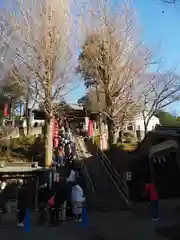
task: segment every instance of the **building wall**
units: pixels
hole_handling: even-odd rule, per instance
[[[134,136],[134,137],[138,138],[139,142],[140,141],[145,137],[145,130],[143,116],[141,115],[139,116],[132,121],[127,122],[127,127],[126,125],[125,131],[127,131],[131,132]],[[160,122],[158,118],[154,116],[150,119],[150,120],[148,124],[147,129],[148,132],[154,130],[157,124],[160,124]]]
[[[144,121],[142,116],[139,117],[132,122],[135,124],[135,128],[136,128],[135,130],[145,131],[144,125]],[[158,124],[160,124],[159,118],[158,118],[154,116],[150,119],[147,129],[149,131],[151,131],[156,128],[154,127]]]
[[[10,137],[14,138],[18,138],[21,137],[20,131],[18,127],[15,127],[12,131],[11,133],[7,133],[6,135],[1,138],[1,140],[5,139],[9,139]],[[36,127],[31,128],[29,135],[33,136],[34,135],[39,136],[37,135],[42,134],[43,130],[44,129],[40,126]],[[25,137],[27,134],[27,129],[26,127],[22,130],[24,130]]]

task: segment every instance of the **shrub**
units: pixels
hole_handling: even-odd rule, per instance
[[[34,144],[36,140],[36,136],[30,136],[26,138],[26,144],[29,145],[33,145]]]
[[[18,142],[19,139],[17,138],[14,138],[10,139],[10,147],[12,150],[17,148],[19,144],[19,140]]]
[[[136,144],[126,143],[121,143],[117,145],[123,150],[129,152],[134,151],[136,148]]]
[[[125,132],[124,135],[124,142],[127,143],[132,143],[136,142],[136,139],[133,134],[129,132]]]

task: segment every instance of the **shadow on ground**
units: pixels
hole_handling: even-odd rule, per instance
[[[157,234],[161,237],[163,237],[169,240],[179,240],[180,238],[180,225],[172,225],[174,226],[170,226],[160,227],[155,230]]]

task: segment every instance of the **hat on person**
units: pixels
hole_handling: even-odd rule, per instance
[[[1,187],[2,190],[4,190],[6,186],[6,182],[2,182]]]
[[[23,185],[24,182],[23,179],[19,179],[19,184],[22,185]]]

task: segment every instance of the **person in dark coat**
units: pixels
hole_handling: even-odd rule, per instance
[[[86,179],[82,171],[81,167],[78,167],[77,170],[77,174],[78,172],[76,179],[78,182],[80,186],[83,190],[83,192],[86,192]]]
[[[26,210],[29,206],[29,201],[28,190],[23,181],[24,180],[20,180],[19,185],[20,183],[18,194],[17,201],[18,217],[18,227],[23,227],[24,225],[24,219],[26,214]]]
[[[49,195],[49,191],[48,188],[47,183],[44,183],[44,184],[40,186],[38,195],[39,211],[39,215],[38,222],[39,224],[43,224],[46,220],[46,208]]]
[[[62,179],[60,182],[61,183],[56,183],[55,190],[54,201],[54,205],[50,215],[50,225],[57,224],[58,224],[60,219],[59,220],[60,211],[61,213],[62,220],[65,220],[65,213],[64,209],[66,209],[66,204],[68,197],[68,185],[65,180]]]
[[[2,225],[2,216],[4,209],[6,200],[5,199],[4,190],[6,186],[5,181],[4,183],[0,183],[0,225]]]

